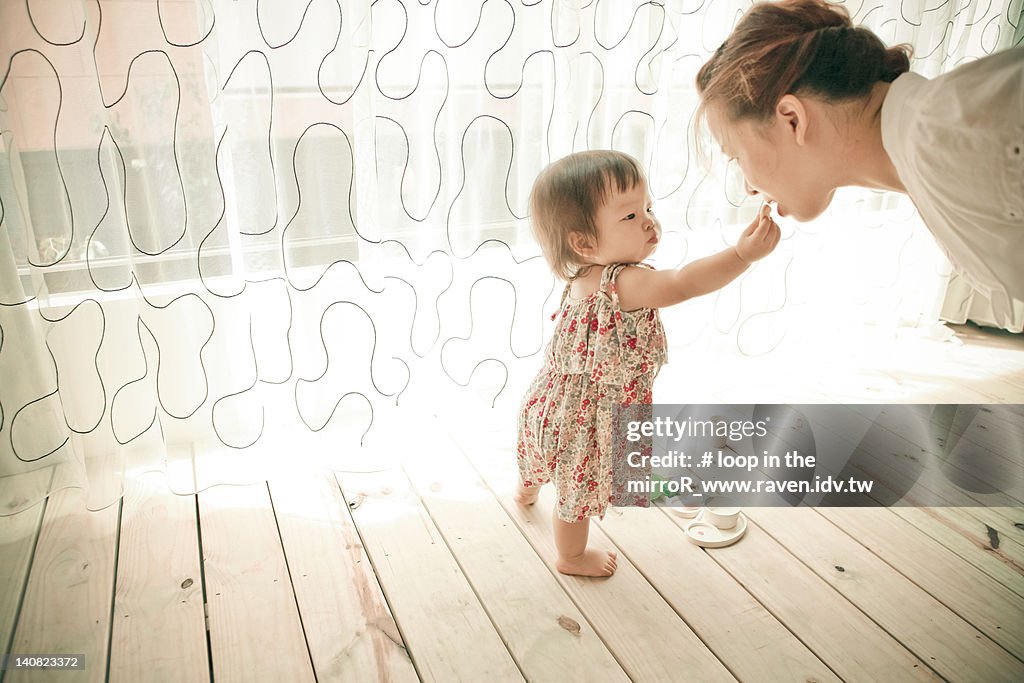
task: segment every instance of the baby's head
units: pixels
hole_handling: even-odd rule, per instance
[[[584,243],[596,244],[599,236],[598,214],[612,196],[628,192],[640,186],[646,198],[647,188],[646,177],[638,161],[628,154],[611,150],[595,150],[571,154],[548,165],[538,176],[534,183],[530,200],[533,231],[545,257],[557,277],[568,281],[582,268],[589,266],[592,262],[579,252],[579,244]]]

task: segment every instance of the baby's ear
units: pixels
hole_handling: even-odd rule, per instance
[[[569,233],[568,238],[570,248],[579,255],[584,257],[589,256],[593,248],[590,237],[579,231],[574,231]]]

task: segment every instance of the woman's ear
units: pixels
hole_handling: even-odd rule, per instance
[[[578,231],[569,232],[568,239],[570,248],[579,255],[585,257],[589,257],[592,253],[594,247],[591,243],[591,239],[583,233]]]
[[[806,137],[808,124],[808,111],[800,97],[790,94],[786,94],[779,100],[775,111],[777,118],[784,127],[788,135],[792,136],[797,145],[804,145]]]

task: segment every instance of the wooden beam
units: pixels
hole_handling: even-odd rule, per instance
[[[28,670],[8,671],[4,681],[52,680],[58,674],[62,680],[98,682],[106,679],[119,507],[118,503],[93,513],[85,508],[85,495],[81,489],[68,488],[52,492],[47,504],[22,607],[11,649],[12,653],[35,654],[85,654],[85,669],[59,673]]]
[[[211,652],[215,680],[221,683],[225,681],[314,681],[314,675],[267,488],[266,483],[241,486],[215,486],[199,494],[200,524],[206,583]]]
[[[497,629],[526,678],[531,681],[629,681],[627,676],[586,618],[573,603],[550,570],[511,521],[492,493],[458,451],[458,447],[429,420],[417,424],[414,433],[419,445],[403,466],[433,521],[488,612]]]
[[[979,680],[1024,680],[1024,663],[987,638],[962,617],[935,599],[810,508],[765,508],[747,509],[748,516],[799,559],[822,580],[829,584],[881,627],[945,678],[951,680],[965,676]]]
[[[316,675],[319,681],[418,681],[415,671],[334,476],[325,471],[302,472],[291,478],[276,477],[269,482],[271,497]]]
[[[169,491],[164,474],[151,472],[127,479],[123,502],[111,650],[110,680],[130,682],[146,680],[184,680],[201,682],[209,680],[209,669],[195,495],[178,496]]]
[[[374,473],[335,473],[373,566],[419,675],[425,681],[523,680],[522,674],[496,631],[487,613],[432,521],[408,486],[408,482],[400,470],[393,469]]]

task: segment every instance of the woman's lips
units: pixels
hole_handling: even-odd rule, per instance
[[[781,206],[778,201],[773,198],[766,198],[765,201],[770,207],[774,207],[776,213],[780,216],[784,216],[785,214],[784,210]]]

